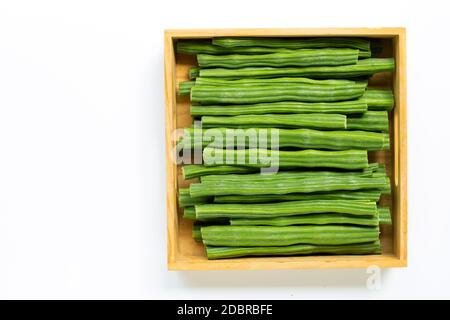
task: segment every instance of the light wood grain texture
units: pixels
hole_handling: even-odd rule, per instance
[[[385,38],[391,38],[405,32],[403,28],[290,28],[284,29],[280,28],[258,29],[241,29],[206,29],[190,30],[186,29],[172,30],[166,30],[165,35],[174,39],[180,39],[187,38],[191,39],[198,38],[206,38],[226,36],[240,36],[273,37],[277,36],[284,37],[295,37],[340,36],[353,36]]]
[[[397,66],[394,84],[394,90],[396,106],[394,110],[394,121],[396,125],[394,128],[394,134],[396,135],[395,148],[395,155],[396,159],[394,169],[395,173],[394,189],[395,207],[396,215],[393,216],[396,220],[394,243],[395,254],[406,266],[407,262],[407,123],[406,90],[406,33],[404,29],[398,33],[394,39],[396,48],[395,55],[397,61]]]
[[[406,124],[406,37],[404,28],[328,28],[324,29],[219,29],[197,30],[166,30],[165,35],[165,88],[166,110],[167,208],[168,247],[168,270],[243,270],[351,268],[365,268],[372,265],[383,267],[404,267],[407,263],[407,155]],[[190,126],[192,121],[189,111],[189,97],[176,97],[176,85],[181,81],[188,80],[187,72],[190,67],[196,65],[195,57],[175,54],[174,45],[177,39],[209,38],[219,36],[283,36],[287,37],[330,36],[353,36],[377,38],[383,43],[383,51],[376,56],[394,56],[396,60],[396,73],[379,73],[370,80],[370,86],[392,88],[395,96],[395,107],[390,116],[391,151],[372,152],[369,160],[385,163],[387,168],[387,174],[391,176],[392,190],[391,196],[382,196],[381,205],[391,207],[393,218],[393,226],[381,226],[382,255],[356,256],[315,256],[242,258],[207,261],[203,246],[192,239],[191,232],[192,222],[182,219],[182,209],[177,206],[177,187],[187,187],[193,180],[185,181],[181,174],[181,167],[172,162],[172,151],[174,147],[173,133],[175,129]]]
[[[173,132],[175,128],[176,114],[175,89],[174,85],[175,65],[173,42],[171,38],[166,36],[165,39],[165,63],[164,67],[165,87],[165,99],[166,103],[165,114],[165,129],[166,151],[166,166],[167,188],[166,198],[167,203],[168,239],[168,264],[170,265],[177,262],[176,260],[178,249],[177,245],[178,241],[178,222],[176,202],[176,195],[177,185],[176,180],[177,168],[173,165],[172,156],[172,152],[174,144],[172,137]]]

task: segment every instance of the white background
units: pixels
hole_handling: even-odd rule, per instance
[[[256,1],[180,1],[0,1],[0,298],[251,298],[307,299],[318,298],[450,298],[450,214],[449,165],[450,111],[449,97],[450,12],[443,1]],[[364,27],[403,26],[407,28],[408,71],[409,215],[409,268],[383,270],[381,291],[366,289],[366,270],[214,272],[167,272],[166,260],[163,53],[163,30],[167,28],[266,27],[341,27]]]

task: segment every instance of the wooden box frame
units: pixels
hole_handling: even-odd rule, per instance
[[[407,263],[407,162],[406,71],[406,34],[404,28],[315,28],[311,29],[214,29],[192,30],[165,30],[164,64],[165,80],[165,117],[167,189],[168,269],[170,270],[227,270],[294,269],[345,268],[365,268],[372,265],[383,267],[405,267]],[[180,168],[171,161],[171,154],[174,147],[173,134],[176,128],[190,126],[189,103],[188,98],[177,98],[176,93],[176,84],[180,81],[186,80],[188,67],[195,61],[192,57],[177,56],[174,50],[174,44],[179,39],[192,39],[218,37],[221,36],[307,37],[342,36],[378,38],[387,43],[388,54],[396,58],[396,72],[387,74],[380,74],[372,81],[374,85],[390,86],[394,92],[395,106],[390,115],[391,135],[391,148],[389,152],[376,153],[370,158],[385,162],[391,178],[392,190],[390,199],[385,200],[391,207],[393,226],[382,229],[383,254],[377,255],[349,256],[351,255],[329,256],[263,257],[214,260],[207,260],[201,245],[196,243],[191,236],[191,223],[181,218],[180,210],[177,205],[177,187],[190,184],[182,179]]]

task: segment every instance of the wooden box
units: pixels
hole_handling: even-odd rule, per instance
[[[168,266],[169,270],[235,270],[280,269],[332,268],[365,268],[372,265],[383,267],[403,267],[407,265],[407,166],[406,63],[405,28],[353,28],[323,29],[239,29],[169,30],[165,31],[165,93],[167,185]],[[383,205],[391,205],[393,226],[383,226],[381,234],[382,248],[382,255],[338,256],[255,257],[217,260],[207,260],[203,246],[192,239],[191,232],[191,222],[181,218],[182,212],[177,205],[177,187],[187,187],[190,182],[183,179],[180,168],[171,159],[171,153],[174,147],[173,133],[176,129],[191,126],[191,119],[189,112],[189,97],[176,97],[176,83],[187,80],[189,67],[195,65],[195,56],[177,55],[174,49],[177,39],[186,39],[208,38],[220,36],[308,37],[325,36],[343,36],[377,38],[383,43],[383,51],[373,56],[396,57],[396,72],[376,74],[370,82],[371,86],[389,87],[393,90],[395,98],[395,106],[390,115],[391,151],[371,153],[371,160],[385,163],[392,182],[392,192],[390,197],[386,197],[381,200]]]

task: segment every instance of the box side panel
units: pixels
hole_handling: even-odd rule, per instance
[[[401,30],[395,38],[395,56],[397,65],[395,77],[394,90],[396,104],[396,108],[394,112],[394,117],[396,124],[394,133],[396,138],[396,153],[394,169],[396,170],[395,179],[395,207],[397,212],[395,224],[395,236],[394,247],[396,256],[400,259],[406,262],[407,256],[407,128],[406,83],[406,37],[405,30]]]
[[[359,268],[366,268],[370,266],[377,266],[382,268],[399,267],[404,266],[402,261],[394,256],[381,255],[383,256],[320,256],[298,257],[255,258],[238,259],[208,260],[205,258],[180,259],[171,267],[175,270],[277,270],[316,269]]]
[[[189,38],[193,39],[198,38],[205,38],[225,36],[257,36],[274,37],[278,36],[289,37],[328,36],[341,36],[367,37],[392,38],[392,36],[400,33],[405,29],[399,28],[288,28],[284,29],[276,28],[265,29],[261,28],[251,29],[242,29],[239,28],[235,29],[191,29],[169,30],[165,31],[175,39],[180,39]]]
[[[175,59],[174,55],[173,42],[169,33],[165,35],[164,51],[165,103],[165,129],[166,151],[166,184],[167,221],[168,243],[168,262],[170,266],[176,259],[178,232],[178,220],[176,214],[177,210],[176,205],[176,194],[177,190],[176,179],[176,167],[173,163],[172,158],[172,151],[174,147],[174,142],[172,136],[175,126],[176,116],[174,111],[176,107],[175,94],[175,88],[174,84],[175,78]]]

